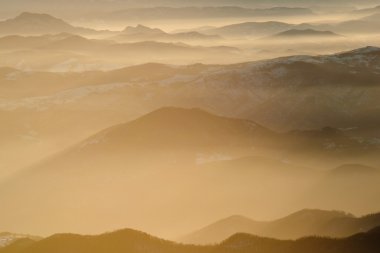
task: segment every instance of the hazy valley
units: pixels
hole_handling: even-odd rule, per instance
[[[376,1],[276,1],[246,0],[200,1],[161,0],[156,2],[119,0],[113,1],[47,1],[5,0],[0,7],[0,253],[95,252],[177,252],[338,253],[376,253],[380,248],[380,204],[378,200],[380,193],[380,37],[378,33],[380,22],[380,7]]]

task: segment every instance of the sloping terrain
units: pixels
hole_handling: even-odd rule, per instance
[[[294,241],[281,241],[273,239],[262,238],[246,234],[236,234],[220,244],[211,246],[197,246],[176,244],[169,241],[162,240],[144,233],[127,229],[96,236],[83,236],[71,234],[58,234],[35,243],[31,242],[18,245],[10,246],[0,251],[3,253],[36,253],[61,252],[100,253],[112,251],[116,253],[123,252],[139,253],[142,252],[190,252],[220,252],[224,253],[235,252],[252,252],[252,250],[259,253],[273,253],[278,252],[291,253],[312,252],[310,253],[324,252],[341,253],[339,252],[356,253],[374,253],[379,246],[379,229],[377,228],[366,233],[359,234],[343,239],[338,240],[334,239],[310,237]]]
[[[218,221],[204,228],[178,239],[181,242],[192,244],[208,244],[219,243],[231,236],[237,233],[247,233],[262,236],[280,239],[297,239],[313,235],[324,236],[339,238],[350,236],[359,233],[368,231],[380,225],[380,214],[374,214],[358,217],[343,212],[333,211],[311,210],[302,210],[280,219],[272,221],[257,221],[241,216],[232,216]]]

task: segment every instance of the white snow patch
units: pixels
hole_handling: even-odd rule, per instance
[[[5,235],[0,235],[0,248],[4,247],[11,244],[12,243],[17,240],[23,238],[27,237],[26,236],[13,234],[7,234]]]

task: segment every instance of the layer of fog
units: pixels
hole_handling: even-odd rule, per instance
[[[380,36],[371,33],[361,34],[355,32],[332,38],[273,38],[276,33],[258,36],[225,37],[216,41],[170,41],[165,45],[166,51],[153,43],[138,51],[127,42],[109,42],[112,36],[95,36],[101,46],[92,48],[68,44],[55,47],[43,46],[0,49],[0,66],[24,70],[4,69],[4,79],[0,98],[1,142],[0,164],[1,168],[1,198],[6,207],[0,209],[1,229],[26,233],[46,235],[57,232],[96,233],[127,227],[138,229],[167,238],[173,238],[203,226],[217,219],[236,214],[242,214],[260,220],[274,219],[304,208],[342,209],[359,215],[379,211],[377,177],[371,174],[360,177],[343,175],[343,180],[329,173],[343,164],[358,163],[375,167],[380,165],[374,150],[355,156],[350,154],[331,156],[302,146],[306,155],[293,152],[285,155],[281,150],[262,150],[254,148],[229,148],[229,142],[210,150],[204,149],[194,150],[184,146],[151,152],[133,147],[114,154],[113,149],[126,144],[121,142],[84,157],[65,157],[73,149],[103,143],[101,138],[82,143],[87,138],[106,128],[130,121],[158,108],[168,105],[183,107],[204,107],[222,114],[232,107],[238,108],[252,97],[240,95],[248,92],[232,89],[233,84],[223,82],[236,78],[222,75],[225,69],[220,70],[220,75],[202,76],[204,65],[194,65],[185,73],[173,74],[175,68],[168,70],[162,66],[128,70],[126,75],[123,71],[110,72],[106,79],[103,72],[71,73],[76,72],[116,69],[132,65],[154,62],[176,65],[183,65],[199,63],[220,65],[293,55],[318,55],[334,53],[380,43]],[[238,18],[197,20],[159,20],[117,21],[92,18],[102,12],[91,13],[81,19],[77,15],[67,16],[74,25],[119,31],[130,25],[142,24],[170,32],[196,29],[206,26],[221,26],[250,21],[279,21],[297,24],[306,22],[316,24],[331,24],[359,18],[346,10],[336,14],[330,13],[305,17]],[[113,82],[113,76],[132,75],[133,84]],[[230,88],[216,98],[215,88],[221,84]],[[370,133],[366,128],[360,136],[376,137],[377,129]],[[270,96],[270,90],[253,97],[259,100]],[[181,85],[195,83],[200,80],[204,80],[199,87]],[[292,92],[284,92],[286,98],[294,98]],[[38,73],[33,71],[48,71],[61,73]],[[6,17],[16,14],[12,11],[8,11]],[[326,93],[332,90],[323,90],[318,97]],[[245,117],[252,108],[245,108]],[[94,37],[83,35],[84,40]],[[348,88],[345,93],[355,93]],[[168,75],[167,80],[160,75]],[[280,168],[287,171],[275,171]]]

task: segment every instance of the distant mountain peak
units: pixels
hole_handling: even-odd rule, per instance
[[[138,29],[153,29],[149,27],[141,24],[139,24],[135,27]]]
[[[284,218],[295,217],[302,217],[309,218],[313,216],[317,217],[318,216],[325,215],[335,217],[354,217],[353,215],[342,211],[333,210],[329,211],[331,210],[312,209],[303,209],[290,215]]]
[[[341,35],[339,35],[333,32],[329,31],[322,31],[311,29],[291,29],[286,31],[273,35],[275,36],[272,37],[341,37]]]
[[[138,25],[134,27],[135,26],[128,26],[121,32],[128,34],[137,34],[141,33],[152,34],[159,34],[166,33],[162,30],[157,28],[151,28],[147,26],[140,24],[138,24]]]
[[[152,121],[150,120],[155,121],[159,119],[169,119],[173,121],[179,120],[186,119],[190,121],[195,120],[200,118],[198,117],[215,118],[223,118],[223,117],[216,115],[210,113],[205,110],[198,108],[187,108],[173,107],[169,106],[167,107],[163,107],[155,110],[145,115],[138,119],[138,121],[143,121],[147,120]]]
[[[275,134],[270,130],[251,121],[242,119],[230,118],[213,114],[201,109],[193,108],[188,109],[184,108],[169,107],[165,107],[144,115],[132,121],[108,128],[91,137],[77,146],[82,150],[106,149],[114,146],[117,150],[128,149],[133,146],[134,149],[141,148],[161,148],[170,149],[185,145],[191,149],[196,147],[200,150],[211,147],[220,147],[225,146],[227,142],[230,147],[255,146],[263,145],[264,140],[273,138]],[[82,149],[85,147],[90,147],[87,149]]]
[[[34,35],[51,34],[55,34],[63,32],[74,33],[94,33],[98,31],[87,28],[76,27],[61,19],[45,13],[40,13],[24,12],[13,18],[2,21],[0,21],[0,35],[11,35],[15,34],[24,35]]]
[[[39,13],[27,12],[23,12],[19,14],[16,18],[20,18],[33,17],[50,16],[51,15],[44,13]]]
[[[217,223],[229,223],[233,224],[240,223],[249,223],[253,222],[253,220],[245,216],[241,215],[232,215],[226,218],[216,222]]]
[[[44,34],[49,33],[70,32],[76,29],[74,27],[62,20],[52,16],[48,14],[34,13],[28,12],[24,12],[14,18],[10,19],[0,22],[0,34]]]
[[[16,21],[43,21],[47,22],[51,21],[63,23],[68,25],[66,22],[61,19],[55,17],[49,14],[43,13],[36,13],[28,12],[24,12],[14,18],[13,20]]]
[[[195,114],[200,114],[207,115],[211,116],[213,114],[211,114],[206,111],[199,108],[187,108],[173,107],[167,106],[169,107],[163,107],[156,110],[145,116],[143,117],[147,117],[149,115],[154,115],[152,114],[158,115],[156,114],[164,115],[168,115],[168,114],[172,115],[176,114],[177,115],[190,113]]]

